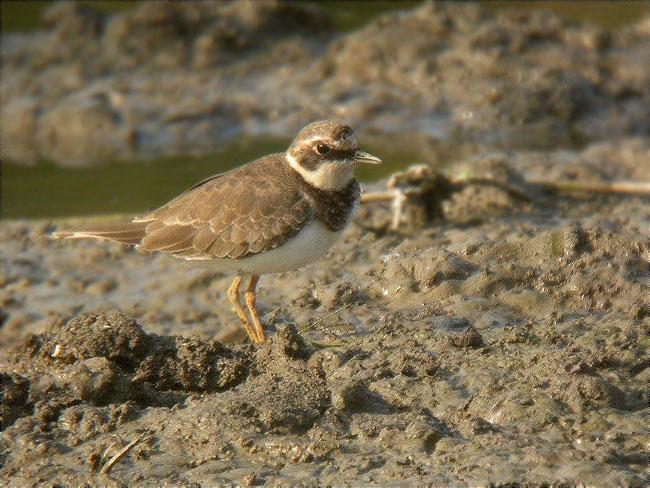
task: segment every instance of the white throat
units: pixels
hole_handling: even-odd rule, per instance
[[[291,167],[295,170],[309,183],[315,187],[325,190],[340,190],[346,187],[354,177],[354,172],[355,162],[351,161],[343,163],[335,161],[326,161],[322,163],[314,170],[309,170],[299,165],[295,158],[287,152],[286,157]]]

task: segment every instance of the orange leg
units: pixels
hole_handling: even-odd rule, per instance
[[[251,326],[244,310],[239,301],[239,288],[242,278],[241,276],[236,276],[233,281],[232,284],[228,290],[228,296],[233,309],[241,321],[251,341],[254,343],[258,342],[257,335]]]
[[[251,276],[251,278],[245,294],[245,300],[257,333],[258,342],[265,342],[265,333],[256,309],[256,294],[255,290],[259,280],[259,276]]]

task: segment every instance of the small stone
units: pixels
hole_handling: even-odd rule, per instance
[[[469,422],[469,426],[472,433],[476,435],[479,435],[497,431],[497,429],[491,423],[484,419],[480,417],[473,417]]]
[[[257,479],[257,475],[255,473],[251,473],[242,477],[242,481],[243,485],[248,486],[252,486],[256,484]]]
[[[89,468],[92,472],[98,472],[100,468],[100,464],[102,457],[101,453],[96,452],[92,452],[88,457],[86,461],[87,464]]]
[[[418,417],[409,424],[405,429],[406,439],[406,444],[415,450],[421,452],[431,453],[435,448],[436,443],[440,440],[441,436],[432,425],[423,418]]]
[[[360,381],[353,381],[333,391],[331,397],[334,408],[339,411],[346,411],[355,412],[362,411],[364,406],[368,401],[368,395],[369,393],[364,382]]]
[[[484,342],[481,333],[473,327],[471,326],[462,333],[458,335],[453,336],[450,340],[451,344],[456,347],[463,348],[478,348],[484,346]]]

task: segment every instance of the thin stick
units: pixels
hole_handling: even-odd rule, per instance
[[[311,343],[315,345],[317,347],[321,349],[332,348],[345,346],[348,342],[332,343],[324,343],[312,341]]]
[[[326,319],[346,309],[352,305],[354,303],[348,303],[342,307],[319,319],[312,324],[306,326],[299,330],[300,335],[301,334],[307,331],[312,329]]]
[[[147,434],[143,433],[128,444],[116,454],[104,465],[100,471],[100,474],[108,475],[115,464],[116,464],[138,444],[146,438]],[[148,436],[149,438],[152,436]]]
[[[117,443],[119,441],[115,440],[114,442],[109,445],[101,456],[100,462],[101,461],[103,462],[107,457],[109,453],[112,449]]]
[[[389,191],[366,193],[362,194],[360,201],[362,203],[370,203],[390,201],[392,205],[393,218],[391,224],[391,230],[397,230],[402,219],[402,212],[407,200],[407,195],[411,195],[421,193],[422,189],[420,188],[410,188],[405,190],[398,188],[396,188]]]
[[[376,202],[391,201],[395,199],[395,194],[391,191],[384,191],[386,192],[381,192],[363,193],[360,198],[361,203],[371,203]]]
[[[650,182],[619,181],[607,182],[597,182],[581,181],[533,179],[525,181],[526,184],[541,186],[550,190],[621,194],[631,194],[650,195]],[[521,191],[491,180],[482,178],[465,178],[467,179],[452,180],[451,183],[461,186],[465,186],[471,184],[482,184],[496,186],[510,193],[519,198],[529,199],[530,198]],[[391,201],[397,197],[394,191],[382,191],[378,192],[365,193],[361,195],[361,203],[369,203]]]
[[[590,192],[603,193],[628,194],[633,194],[650,195],[650,182],[617,181],[604,183],[600,182],[570,181],[565,180],[553,181],[540,179],[538,180],[535,179],[528,182],[532,184],[555,190]]]

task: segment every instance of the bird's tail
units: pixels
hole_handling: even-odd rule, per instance
[[[148,223],[144,222],[107,222],[96,224],[82,228],[67,230],[60,230],[52,233],[50,237],[54,239],[77,239],[90,238],[108,240],[121,243],[135,245],[139,244],[145,235],[145,230]]]

